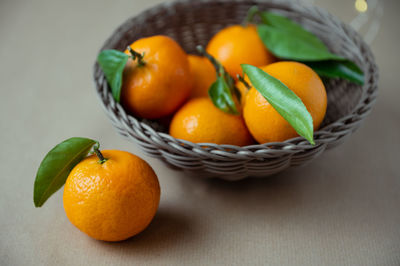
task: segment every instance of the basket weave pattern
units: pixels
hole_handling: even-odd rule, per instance
[[[115,102],[103,73],[96,62],[94,69],[94,78],[97,92],[107,115],[118,132],[141,147],[150,156],[160,158],[169,165],[187,171],[196,176],[209,177],[217,177],[229,180],[238,180],[249,176],[264,177],[281,171],[291,166],[303,165],[319,155],[325,150],[342,143],[345,138],[358,128],[361,122],[370,112],[377,95],[378,70],[369,47],[356,32],[335,17],[323,10],[307,4],[299,4],[295,2],[269,1],[219,1],[205,0],[201,1],[181,1],[159,5],[128,20],[117,29],[105,43],[101,49],[114,49],[123,50],[131,43],[140,38],[160,34],[167,35],[175,39],[189,53],[195,53],[195,47],[199,44],[205,46],[212,36],[221,29],[229,25],[241,23],[251,5],[257,5],[260,9],[278,12],[300,23],[306,28],[319,36],[332,51],[354,61],[365,71],[365,85],[359,86],[342,80],[332,79],[325,81],[328,97],[328,106],[327,113],[320,130],[314,133],[316,145],[312,146],[302,137],[293,138],[284,142],[277,142],[240,147],[231,145],[199,144],[173,138],[157,121],[142,120],[127,114],[121,105]]]

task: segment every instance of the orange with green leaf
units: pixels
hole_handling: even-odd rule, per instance
[[[36,207],[41,207],[49,197],[65,184],[63,196],[64,209],[69,220],[80,230],[95,239],[107,241],[120,241],[136,235],[142,231],[149,225],[157,210],[160,198],[160,189],[157,176],[151,167],[142,159],[128,152],[115,150],[100,151],[98,142],[87,138],[71,138],[55,146],[44,158],[38,170],[34,186],[34,202]]]
[[[244,117],[246,124],[254,138],[260,143],[275,142],[283,141],[297,136],[297,131],[290,125],[295,123],[299,134],[307,138],[311,143],[313,142],[311,132],[319,127],[325,116],[327,105],[327,94],[323,83],[317,74],[309,67],[301,63],[290,61],[281,61],[258,69],[252,66],[247,65],[243,65],[245,72],[251,72],[250,82],[246,76],[249,85],[249,89],[244,104]],[[298,120],[297,114],[305,113],[305,119]],[[295,101],[303,103],[303,107],[299,104],[294,103]],[[280,96],[281,93],[286,93],[285,97]],[[309,115],[305,112],[304,107],[305,107]],[[282,115],[278,112],[286,113]]]
[[[161,118],[171,114],[177,110],[184,102],[188,98],[192,88],[192,81],[189,63],[187,55],[180,46],[172,39],[166,36],[158,35],[140,39],[131,44],[124,53],[114,50],[105,50],[100,53],[98,59],[99,63],[102,68],[111,87],[114,98],[118,102],[120,101],[127,111],[140,117],[152,119]]]

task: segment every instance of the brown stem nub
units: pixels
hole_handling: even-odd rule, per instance
[[[143,60],[144,56],[144,53],[141,54],[132,49],[129,45],[127,48],[128,50],[131,54],[133,60],[138,60],[138,65],[141,66],[145,65],[147,63]]]
[[[94,152],[97,156],[99,159],[99,163],[102,164],[107,161],[107,160],[100,151],[99,149],[99,145],[95,145],[93,148]]]

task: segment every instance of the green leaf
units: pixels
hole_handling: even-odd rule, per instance
[[[350,81],[360,85],[364,85],[364,78],[363,71],[356,65],[350,61],[321,61],[317,62],[303,62],[312,68],[318,75],[330,78],[342,78]]]
[[[98,56],[97,60],[99,64],[105,75],[106,79],[110,85],[113,97],[118,102],[120,101],[120,97],[122,82],[123,71],[129,57],[130,56],[120,51],[114,50],[103,50]]]
[[[86,157],[93,145],[97,143],[95,140],[84,138],[74,137],[64,141],[56,146],[50,151],[48,153],[42,161],[39,167],[34,185],[34,203],[36,207],[41,207],[50,196],[63,186],[70,172],[76,164],[78,164],[82,159]]]
[[[328,51],[326,47],[321,47],[321,45],[313,39],[308,37],[303,32],[293,31],[287,31],[283,29],[261,24],[257,26],[257,30],[260,37],[264,44],[271,53],[280,58],[289,60],[304,61],[338,60],[346,60],[339,56],[335,55]]]
[[[299,135],[304,137],[313,145],[315,144],[313,138],[313,122],[312,117],[299,97],[284,84],[278,80],[257,67],[246,64],[242,64],[241,67],[250,80],[254,88],[258,90],[264,97],[284,119],[288,121],[290,125],[294,128]]]
[[[284,31],[288,34],[294,34],[300,36],[305,41],[312,44],[315,48],[329,52],[325,44],[316,36],[312,33],[306,30],[300,25],[294,22],[286,17],[270,12],[261,12],[260,15],[262,22],[268,25],[273,27]]]
[[[319,75],[332,78],[342,78],[360,84],[364,84],[364,77],[363,73],[356,64],[340,56],[331,53],[323,42],[314,34],[306,30],[300,25],[293,21],[283,16],[270,12],[260,12],[259,14],[263,23],[257,27],[258,34],[267,48],[276,56],[283,59],[290,60],[300,61],[312,67]]]
[[[209,90],[208,93],[214,105],[221,110],[227,113],[238,115],[239,113],[234,102],[231,90],[226,81],[223,75],[218,77],[216,81],[211,85]]]

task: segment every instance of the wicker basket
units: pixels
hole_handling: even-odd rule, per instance
[[[325,80],[328,97],[328,106],[327,113],[320,130],[316,131],[314,135],[316,145],[312,146],[304,138],[298,137],[286,141],[241,147],[228,145],[218,145],[210,143],[200,145],[171,137],[165,128],[156,121],[143,120],[127,114],[120,104],[115,102],[102,72],[97,62],[94,67],[94,78],[97,92],[107,115],[118,132],[141,147],[150,156],[160,158],[169,165],[187,172],[192,175],[204,177],[217,177],[228,180],[238,180],[249,176],[262,177],[277,173],[291,166],[303,165],[319,155],[325,150],[342,143],[345,138],[358,128],[361,122],[369,113],[377,95],[378,70],[369,47],[355,31],[324,10],[310,5],[293,2],[271,1],[201,1],[180,1],[156,6],[126,21],[110,36],[101,49],[114,49],[123,50],[132,42],[143,37],[160,34],[167,35],[177,40],[188,53],[195,53],[195,47],[199,44],[204,46],[215,33],[227,25],[241,23],[251,5],[257,5],[262,10],[272,10],[292,18],[320,37],[332,51],[356,62],[365,71],[365,85],[360,86],[341,80]]]

